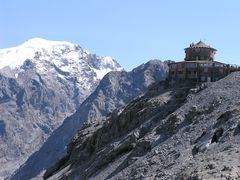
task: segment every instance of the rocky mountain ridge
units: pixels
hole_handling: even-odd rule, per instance
[[[110,115],[102,126],[91,132],[86,137],[84,127],[78,134],[68,147],[68,155],[60,161],[46,172],[44,176],[45,179],[158,179],[240,179],[239,173],[240,169],[239,163],[240,123],[240,108],[239,104],[240,96],[240,72],[236,72],[216,82],[205,84],[198,86],[189,82],[173,84],[166,81],[154,86],[144,95],[139,97],[120,109],[115,111]]]
[[[66,155],[66,146],[84,123],[84,128],[86,135],[103,124],[104,120],[113,110],[122,106],[134,99],[137,96],[145,92],[150,85],[166,78],[168,70],[167,62],[162,62],[158,60],[153,60],[141,65],[129,72],[121,71],[114,71],[109,73],[102,79],[94,92],[85,100],[74,114],[64,120],[63,124],[58,128],[52,134],[39,150],[35,153],[24,163],[22,167],[15,172],[11,179],[30,179],[37,176],[41,180],[41,173]]]

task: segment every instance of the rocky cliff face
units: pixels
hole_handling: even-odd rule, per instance
[[[45,179],[154,179],[240,179],[239,173],[240,169],[239,165],[240,121],[240,108],[239,104],[240,98],[240,72],[236,72],[219,81],[199,86],[189,83],[170,84],[167,82],[163,82],[151,88],[148,92],[134,100],[122,108],[113,112],[101,127],[91,133],[86,137],[84,129],[82,129],[68,147],[68,155],[47,171],[44,175]]]
[[[17,47],[0,50],[0,106],[0,129],[1,133],[0,140],[0,177],[5,177],[11,173],[23,163],[27,158],[31,154],[38,149],[51,133],[60,125],[66,117],[75,112],[80,105],[95,89],[102,77],[109,71],[122,69],[118,63],[109,57],[99,57],[81,48],[80,46],[66,42],[59,42],[49,41],[42,39],[36,38],[28,41]]]
[[[102,126],[104,118],[115,109],[124,105],[132,100],[137,96],[145,92],[150,85],[166,78],[167,72],[168,71],[167,62],[162,62],[157,60],[153,60],[140,66],[129,72],[121,71],[116,71],[108,73],[100,82],[95,91],[84,101],[76,112],[71,116],[65,119],[62,125],[57,129],[53,133],[42,147],[27,160],[21,168],[16,171],[12,179],[29,179],[35,177],[40,173],[51,166],[66,155],[66,147],[70,142],[73,137],[84,123],[84,139],[93,131]]]

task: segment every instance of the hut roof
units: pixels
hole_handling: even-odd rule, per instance
[[[201,41],[197,42],[199,43],[193,44],[195,43],[189,44],[191,45],[187,48],[210,48],[216,51],[217,50],[213,48]]]

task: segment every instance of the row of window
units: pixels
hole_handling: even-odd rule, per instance
[[[210,58],[207,56],[193,56],[192,55],[191,60],[206,60]],[[188,57],[188,59],[189,59],[189,58]]]
[[[214,64],[207,63],[198,64],[201,66],[199,67],[212,67],[213,65]]]
[[[195,48],[191,49],[187,52],[189,53],[194,52],[201,52],[210,53],[214,53],[214,51],[209,49]]]
[[[199,64],[200,67],[214,67],[212,66],[219,67],[225,67],[224,64],[216,63],[213,64],[213,63],[179,63],[177,64],[171,64],[171,66],[169,66],[173,69],[182,68],[197,68],[198,66],[198,64]]]
[[[204,67],[200,72],[208,73],[210,69],[208,67]],[[187,74],[197,74],[197,71],[186,71]],[[220,73],[223,73],[224,71],[224,69],[222,68],[220,69],[218,69],[219,74]],[[183,71],[177,71],[177,74],[182,74],[186,72]],[[171,71],[171,74],[175,74],[175,71]]]

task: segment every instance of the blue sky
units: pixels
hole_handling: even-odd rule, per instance
[[[78,44],[93,53],[104,56],[109,55],[115,58],[125,69],[129,70],[151,59],[158,59],[163,60],[170,59],[178,61],[184,59],[184,48],[188,46],[191,42],[195,42],[201,39],[218,50],[217,55],[217,60],[228,63],[235,64],[240,64],[240,48],[239,44],[240,40],[240,0],[230,0],[226,1],[222,0],[169,0],[165,1],[161,0],[58,0],[0,0],[0,48],[6,48],[16,46],[33,37],[39,37],[51,40],[63,40],[72,42]]]

